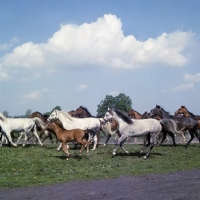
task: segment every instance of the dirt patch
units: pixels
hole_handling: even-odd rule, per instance
[[[50,200],[55,199],[64,200],[68,199],[72,200],[74,199],[78,200],[99,199],[116,199],[153,200],[172,200],[176,199],[182,200],[186,199],[195,200],[200,198],[200,169],[196,170],[190,170],[173,173],[163,174],[157,174],[134,177],[134,176],[127,177],[123,176],[115,179],[105,179],[94,181],[74,181],[61,184],[57,184],[49,186],[45,186],[28,188],[0,189],[0,199],[8,200],[19,199],[40,200],[38,199],[46,200]]]

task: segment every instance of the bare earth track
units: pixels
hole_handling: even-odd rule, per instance
[[[118,178],[114,179],[105,179],[94,181],[74,181],[61,184],[57,184],[49,186],[45,186],[28,188],[0,189],[0,199],[5,200],[17,199],[24,200],[28,199],[31,200],[52,200],[56,199],[63,200],[69,199],[72,200],[77,199],[75,200],[102,199],[117,199],[149,200],[187,200],[200,199],[200,169],[192,170],[182,171],[174,173],[164,174],[153,174],[142,176],[133,177],[128,177],[122,176]]]

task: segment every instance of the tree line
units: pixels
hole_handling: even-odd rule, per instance
[[[107,108],[114,108],[118,109],[127,113],[132,107],[132,102],[129,96],[127,96],[123,93],[120,93],[120,94],[115,97],[114,97],[111,95],[106,95],[106,97],[102,100],[101,101],[97,106],[97,117],[103,117],[105,114],[107,110]],[[16,118],[26,118],[30,116],[33,110],[29,109],[28,108],[24,115],[14,116],[9,116],[9,115],[8,111],[3,111],[2,113],[5,117]],[[56,106],[50,111],[43,113],[45,115],[49,115],[55,110],[62,110],[60,106]],[[82,106],[84,106],[83,104]],[[88,109],[89,111],[89,108]]]

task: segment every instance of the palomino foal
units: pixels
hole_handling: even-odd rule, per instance
[[[89,143],[85,138],[84,140],[85,134],[85,132],[84,131],[80,129],[76,129],[68,130],[62,128],[62,125],[59,120],[55,120],[57,121],[51,121],[46,125],[45,129],[53,133],[61,143],[62,145],[62,149],[67,155],[67,161],[70,154],[66,145],[66,143],[70,142],[75,141],[78,143],[82,144],[81,148],[79,152],[79,154],[81,154],[84,148],[87,147],[87,153],[89,156]]]

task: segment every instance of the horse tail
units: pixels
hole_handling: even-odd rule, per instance
[[[185,137],[183,133],[183,129],[179,130],[178,129],[177,125],[174,120],[170,119],[162,119],[160,122],[163,128],[165,126],[166,129],[167,127],[167,130],[175,134],[178,134],[185,139]]]
[[[42,121],[40,118],[36,117],[32,118],[32,119],[35,123],[37,128],[38,127],[39,127],[43,129],[44,128],[46,124],[43,122]]]

